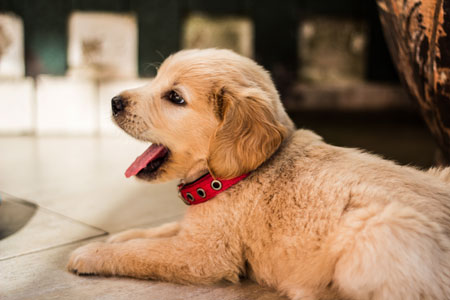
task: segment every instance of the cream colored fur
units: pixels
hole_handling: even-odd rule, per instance
[[[183,220],[156,228],[132,230],[111,237],[107,243],[93,243],[77,249],[70,258],[68,269],[79,274],[118,275],[183,283],[208,284],[224,280],[236,282],[244,275],[278,290],[292,299],[409,299],[450,299],[450,169],[432,169],[426,172],[393,163],[355,149],[341,148],[326,144],[319,136],[308,130],[296,130],[284,110],[268,73],[251,60],[225,50],[183,50],[165,60],[152,84],[138,89],[124,92],[122,96],[127,99],[126,115],[116,118],[118,125],[137,139],[164,144],[172,151],[170,158],[153,181],[161,181],[178,178],[187,183],[208,171],[220,178],[229,178],[253,170],[250,176],[206,203],[189,207]],[[178,107],[163,97],[169,90],[176,90],[188,103]]]

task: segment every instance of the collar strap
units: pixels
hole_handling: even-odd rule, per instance
[[[195,181],[187,184],[179,184],[178,187],[179,192],[178,194],[185,204],[190,205],[200,204],[209,200],[237,183],[248,176],[251,173],[244,174],[238,177],[230,179],[214,179],[211,174],[207,173]]]

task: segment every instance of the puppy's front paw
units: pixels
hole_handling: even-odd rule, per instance
[[[110,255],[110,251],[105,243],[96,242],[94,243],[88,244],[77,249],[71,254],[67,267],[68,270],[76,274],[81,275],[112,275],[111,263],[106,260],[111,259]]]
[[[141,238],[145,237],[145,230],[141,229],[131,229],[112,235],[109,239],[108,237],[107,243],[118,243],[127,241],[133,239]]]

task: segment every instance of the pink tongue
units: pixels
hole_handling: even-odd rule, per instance
[[[125,173],[125,176],[128,178],[137,174],[148,165],[151,161],[160,157],[161,157],[167,153],[167,148],[161,145],[153,144],[145,151],[145,152],[138,157],[136,159],[128,168]]]

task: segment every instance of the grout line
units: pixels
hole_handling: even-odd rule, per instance
[[[12,200],[23,203],[21,204],[25,204],[22,202],[27,202],[33,204],[31,205],[36,205],[37,208],[64,218],[71,221],[72,222],[80,224],[94,229],[103,232],[103,234],[109,234],[109,232],[105,230],[90,224],[85,223],[85,222],[77,220],[71,217],[64,215],[63,214],[45,207],[44,207],[33,201],[28,200],[28,199],[15,196],[6,192],[2,192],[5,194],[13,198]]]
[[[30,134],[30,136],[36,137],[37,136],[38,118],[37,114],[38,110],[37,95],[37,77],[33,78],[32,76],[32,90],[33,88],[32,95],[32,101],[31,105],[32,115],[32,128]]]
[[[57,212],[45,207],[43,207],[37,204],[39,208],[50,213],[54,214],[69,220],[75,223],[81,224],[85,226],[89,227],[102,232],[107,235],[109,232],[96,226],[88,224],[84,222],[62,214],[62,213]]]
[[[78,243],[92,239],[108,235],[108,234],[109,233],[105,232],[104,233],[97,235],[92,236],[77,240],[70,242],[65,243],[58,245],[52,246],[45,248],[38,249],[24,253],[11,256],[8,257],[0,258],[0,262],[15,258],[24,256],[37,253],[46,251],[74,244]]]

